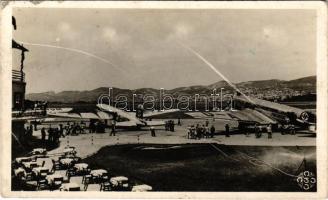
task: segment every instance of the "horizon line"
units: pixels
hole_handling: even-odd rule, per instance
[[[149,89],[155,89],[157,88],[147,87],[143,87],[131,89],[127,88],[123,88],[112,86],[110,87],[100,86],[98,87],[93,89],[83,90],[77,90],[79,89],[74,90],[70,90],[52,91],[51,90],[40,92],[31,92],[27,93],[27,95],[31,94],[35,94],[46,93],[52,92],[56,94],[63,92],[79,92],[90,91],[95,90],[101,88],[110,88],[123,89],[130,90]],[[273,79],[270,79],[252,80],[238,82],[234,82],[234,84],[238,84],[247,82],[262,81],[276,80],[281,81],[290,81],[316,76],[314,77],[318,76],[316,74],[314,75],[304,76],[297,78],[287,80],[271,78]],[[187,87],[200,86],[206,86],[204,87],[220,82],[227,82],[223,80],[222,80],[206,85],[197,85],[181,86],[168,89],[163,88],[166,90],[173,90],[179,88]],[[158,88],[159,91],[162,88]]]

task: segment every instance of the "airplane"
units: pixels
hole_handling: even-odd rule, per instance
[[[250,129],[254,128],[255,124],[265,127],[270,124],[272,125],[272,128],[278,130],[281,126],[286,124],[293,125],[296,129],[305,130],[311,133],[315,133],[316,125],[316,116],[315,114],[302,109],[281,104],[252,97],[247,97],[250,99],[247,99],[241,96],[234,95],[233,100],[235,109],[224,109],[224,112],[211,111],[193,112],[187,112],[186,114],[194,118],[199,119],[203,119],[212,120],[218,119],[228,121],[233,121],[238,123],[239,129]]]
[[[302,109],[278,103],[265,100],[252,97],[249,97],[250,101],[243,97],[235,94],[234,99],[235,105],[242,110],[252,110],[252,112],[265,116],[272,120],[271,124],[279,125],[291,124],[300,129],[304,130],[308,130],[309,132],[316,133],[315,128],[316,130],[316,114],[307,111]]]
[[[282,124],[292,124],[301,129],[305,129],[315,131],[315,121],[316,117],[315,114],[305,111],[305,110],[289,106],[252,97],[248,97],[253,101],[251,102],[243,97],[236,95],[233,97],[235,106],[239,110],[227,110],[224,112],[211,111],[199,112],[186,112],[184,113],[195,119],[218,119],[237,122],[239,128],[251,127],[256,124],[264,126],[270,124],[275,128]],[[161,111],[156,111],[144,112],[142,119],[137,117],[135,112],[128,112],[106,104],[97,104],[95,109],[85,111],[75,112],[73,108],[48,108],[46,116],[38,120],[41,123],[49,123],[75,121],[82,121],[99,120],[111,122],[113,119],[113,116],[117,115],[119,120],[115,120],[116,128],[138,128],[150,126],[161,126],[165,124],[165,122],[156,120],[146,120],[162,114],[181,111],[178,109],[173,109]],[[37,118],[30,118],[30,121],[38,119]],[[111,123],[107,124],[111,127]]]
[[[116,115],[118,119],[115,119],[115,126],[118,128],[137,128],[155,126],[161,126],[165,125],[165,121],[153,120],[146,120],[156,116],[179,111],[179,109],[172,109],[160,111],[156,111],[146,112],[143,119],[136,117],[136,112],[128,112],[106,104],[97,104],[95,109],[91,111],[87,112],[86,111],[80,112],[74,112],[73,108],[67,108],[63,109],[57,108],[47,109],[47,114],[45,117],[37,119],[39,123],[53,123],[73,121],[80,121],[101,120],[109,122],[107,125],[112,125],[111,123],[115,116]],[[30,118],[30,121],[36,120],[36,118]]]

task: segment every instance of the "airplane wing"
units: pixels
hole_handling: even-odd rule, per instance
[[[278,122],[273,119],[256,110],[249,109],[245,109],[245,110],[236,111],[232,112],[229,112],[229,115],[239,121],[249,122],[253,122],[261,124],[275,124]]]
[[[47,113],[48,116],[53,117],[66,118],[83,119],[104,119],[104,120],[108,119],[112,119],[112,115],[109,113],[104,112],[102,111],[90,112],[72,113],[60,111],[61,112],[56,112],[56,110],[52,110],[54,111]]]
[[[145,121],[146,125],[149,126],[161,126],[165,125],[165,122],[163,121]]]
[[[98,115],[100,119],[105,119],[110,120],[108,119],[113,119],[113,116],[108,113],[102,111],[98,111],[97,114]]]
[[[97,114],[90,112],[82,112],[84,113],[80,113],[81,117],[81,118],[86,119],[100,119],[100,118]]]
[[[74,109],[72,108],[47,108],[47,114],[49,114],[54,113],[52,114],[61,113],[67,113],[71,111],[72,110]]]
[[[166,110],[160,111],[157,110],[149,112],[144,113],[143,116],[143,117],[147,117],[145,118],[150,117],[157,116],[163,114],[171,113],[176,112],[181,110],[178,109],[170,109]]]
[[[78,119],[76,118],[80,119],[82,118],[81,115],[80,115],[76,113],[49,113],[48,116],[56,117],[69,118],[73,118]]]

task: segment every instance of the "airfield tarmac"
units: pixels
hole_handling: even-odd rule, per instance
[[[144,127],[140,130],[128,130],[118,129],[115,137],[109,135],[110,131],[108,128],[105,133],[83,134],[76,136],[67,136],[64,138],[60,138],[60,146],[48,153],[54,153],[61,152],[68,145],[76,147],[80,157],[84,158],[97,152],[101,148],[105,146],[124,144],[186,144],[212,143],[228,145],[249,146],[316,146],[316,137],[310,133],[304,132],[298,132],[294,135],[283,135],[279,132],[273,132],[273,139],[268,139],[267,134],[263,133],[261,138],[255,138],[255,134],[250,134],[248,138],[245,134],[236,134],[226,138],[223,134],[213,136],[215,138],[203,138],[199,140],[187,138],[187,127],[193,124],[204,124],[206,120],[196,119],[183,119],[181,126],[175,126],[175,132],[165,131],[163,126],[156,127],[156,137],[151,137],[149,129],[150,128]],[[236,128],[236,123],[224,120],[217,120],[209,124],[214,123],[216,130],[220,132],[224,130],[224,126],[227,122],[231,128]],[[41,138],[40,130],[33,132],[33,135]]]

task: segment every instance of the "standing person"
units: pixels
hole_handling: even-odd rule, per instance
[[[33,126],[31,123],[29,127],[28,137],[31,138],[33,134]]]
[[[230,137],[230,132],[229,128],[230,130],[229,124],[226,124],[225,127],[225,135],[226,137]]]
[[[195,133],[195,127],[193,124],[191,127],[191,133],[190,137],[191,139],[195,139],[196,134]]]
[[[41,139],[43,146],[45,146],[45,142],[46,132],[44,127],[42,127],[41,132]]]
[[[292,125],[290,125],[290,131],[291,135],[295,135],[295,127],[292,123]]]
[[[93,121],[91,120],[89,124],[89,133],[93,133],[93,130],[95,125]]]
[[[34,111],[36,114],[36,112],[38,105],[36,101],[34,104]]]
[[[215,133],[215,128],[213,124],[210,129],[211,137],[212,138],[213,138]]]
[[[249,131],[245,129],[245,133],[246,137],[247,137],[251,136],[249,135]]]
[[[28,140],[27,139],[30,133],[30,128],[28,125],[25,130],[24,136],[24,140]]]
[[[259,132],[257,124],[254,125],[254,130],[256,138],[258,138],[258,132]]]
[[[59,124],[59,136],[65,137],[64,132],[63,125],[61,124]]]
[[[210,130],[208,126],[206,126],[205,129],[205,137],[208,138],[210,137]]]
[[[70,133],[70,123],[68,121],[65,127],[66,131],[66,135],[69,135]]]
[[[155,130],[155,129],[152,125],[150,128],[151,132],[151,136],[154,137],[156,137]]]
[[[54,143],[59,143],[59,141],[60,133],[58,128],[55,128],[54,131]]]
[[[197,139],[200,139],[201,133],[199,124],[197,124],[196,127],[196,135]]]
[[[35,119],[34,124],[34,131],[37,131],[37,121]]]
[[[208,127],[209,123],[209,121],[210,120],[206,119],[205,124],[206,127]]]
[[[54,129],[50,128],[48,130],[48,142],[51,143],[53,142],[53,130]]]
[[[268,135],[268,139],[272,139],[272,127],[270,123],[267,128]]]
[[[46,100],[43,104],[43,115],[46,116],[47,112],[48,103]]]
[[[261,136],[261,132],[260,128],[256,123],[254,128],[255,130],[255,132],[256,138],[260,138]]]
[[[203,124],[200,130],[201,130],[201,137],[204,138],[205,138],[206,128],[205,130],[205,125]]]
[[[181,121],[179,117],[178,120],[178,126],[181,126]]]
[[[190,139],[191,137],[191,126],[188,126],[187,129],[187,139]]]
[[[71,127],[72,132],[70,133],[73,135],[77,135],[77,126],[75,122],[74,122],[72,126]]]
[[[115,121],[112,125],[112,127],[111,131],[110,136],[115,136],[116,132]]]

